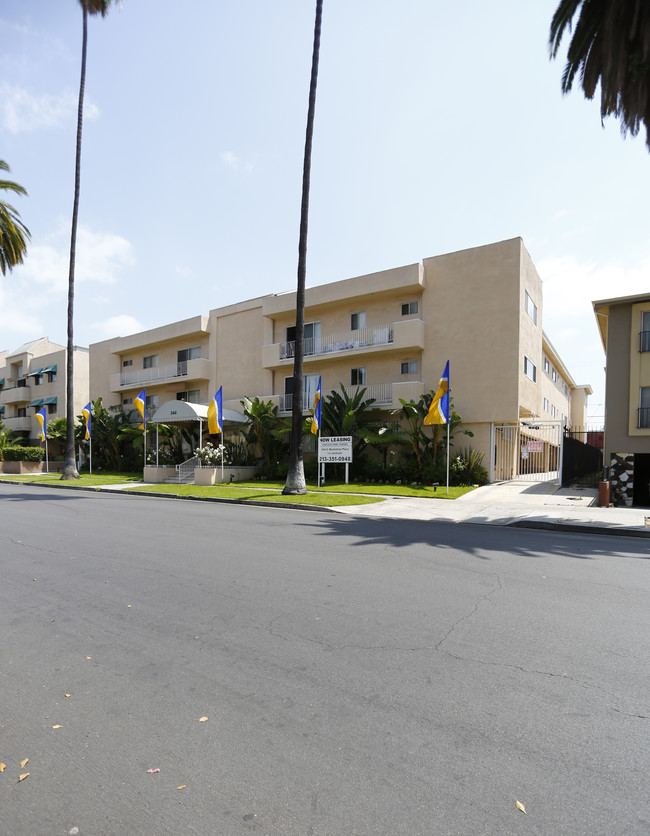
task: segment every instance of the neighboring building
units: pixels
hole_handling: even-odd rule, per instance
[[[49,420],[66,416],[66,365],[67,349],[45,337],[24,344],[14,351],[0,351],[0,418],[6,429],[11,430],[33,444],[40,443],[40,426],[34,416],[37,411],[45,406]],[[79,414],[89,400],[89,349],[74,347],[74,398],[75,415]]]
[[[542,282],[520,238],[431,258],[411,265],[310,288],[306,290],[303,411],[309,412],[320,375],[324,393],[343,385],[349,392],[363,386],[386,416],[401,404],[435,388],[449,359],[453,405],[475,437],[466,443],[486,453],[486,466],[497,443],[495,432],[497,425],[529,423],[528,436],[539,439],[541,424],[585,426],[587,387],[577,387],[542,329]],[[105,405],[120,404],[127,408],[145,386],[149,410],[175,398],[207,403],[219,386],[223,386],[224,406],[240,410],[240,398],[253,395],[277,403],[283,415],[291,412],[296,291],[265,296],[213,310],[207,316],[200,316],[129,336],[90,345],[91,398],[102,397]],[[520,444],[513,444],[509,464],[500,465],[494,478],[513,476]],[[544,441],[546,470],[554,459]]]
[[[616,504],[650,506],[650,293],[592,302],[606,356],[606,378],[604,460],[608,469],[612,502]]]

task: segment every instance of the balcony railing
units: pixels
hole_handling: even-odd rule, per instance
[[[151,383],[158,383],[185,376],[189,379],[210,379],[210,361],[206,358],[196,358],[192,360],[177,362],[173,364],[132,371],[126,371],[110,376],[111,391],[118,391],[124,388],[130,388]]]
[[[642,407],[638,409],[638,419],[637,428],[650,428],[650,407]]]
[[[364,400],[374,398],[376,403],[372,406],[384,406],[392,404],[392,384],[388,383],[382,384],[374,384],[344,387],[347,394],[352,397],[359,389],[365,389]],[[292,404],[293,394],[280,395],[280,412],[290,412],[292,408]],[[303,412],[310,411],[313,407],[314,394],[303,393]],[[327,392],[322,392],[325,397]],[[340,392],[340,388],[334,390]]]
[[[640,331],[640,345],[639,352],[650,352],[650,331]]]
[[[31,431],[32,427],[32,421],[31,417],[16,417],[4,416],[2,419],[7,430],[20,431]]]
[[[393,342],[393,329],[391,324],[384,325],[310,338],[304,339],[304,352],[305,356],[353,350],[378,345],[385,345]],[[293,358],[295,351],[295,341],[280,343],[280,359]]]
[[[25,384],[21,384],[17,386],[0,390],[0,405],[10,404],[29,402],[32,398],[31,391],[31,387]]]

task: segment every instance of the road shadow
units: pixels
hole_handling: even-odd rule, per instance
[[[473,524],[440,521],[404,520],[342,516],[337,515],[330,518],[296,524],[309,527],[318,536],[347,538],[351,547],[405,548],[411,546],[429,546],[436,549],[460,549],[477,559],[486,560],[505,553],[534,558],[558,556],[584,560],[591,560],[602,556],[650,559],[650,540],[616,535],[603,535],[587,531],[569,532],[516,528],[505,525],[495,525],[492,519],[484,525],[475,516]]]

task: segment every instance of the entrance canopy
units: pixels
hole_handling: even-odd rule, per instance
[[[197,403],[192,403],[185,401],[171,400],[161,405],[156,411],[153,417],[147,419],[148,423],[158,424],[162,423],[169,424],[185,422],[207,422],[208,405]],[[246,417],[234,410],[224,408],[223,413],[224,425],[231,424],[246,424]]]

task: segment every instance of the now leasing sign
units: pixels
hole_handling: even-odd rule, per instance
[[[322,463],[352,463],[352,436],[342,437],[330,436],[332,437],[320,437],[319,442],[318,461]]]

